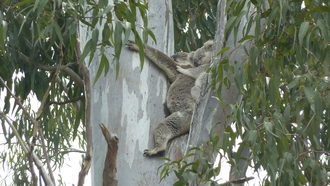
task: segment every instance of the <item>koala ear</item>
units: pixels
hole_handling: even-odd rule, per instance
[[[192,61],[193,61],[194,53],[194,51],[190,52],[188,55],[188,59]]]
[[[210,40],[204,43],[204,47],[207,51],[208,50],[212,49],[213,44],[213,40]]]

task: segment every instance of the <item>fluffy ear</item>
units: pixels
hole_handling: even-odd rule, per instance
[[[187,59],[188,57],[188,60],[192,62],[193,61],[194,53],[196,51],[193,51],[189,53]]]
[[[213,40],[210,40],[204,43],[204,48],[207,50],[211,50],[213,45]]]

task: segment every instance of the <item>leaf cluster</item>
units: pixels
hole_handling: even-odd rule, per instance
[[[83,78],[80,68],[82,62],[87,58],[90,64],[95,55],[102,56],[99,65],[99,69],[96,75],[95,82],[102,73],[106,74],[109,70],[111,60],[115,61],[115,68],[117,76],[119,71],[119,58],[123,45],[127,42],[129,34],[133,33],[136,42],[141,48],[149,35],[155,40],[153,33],[148,28],[147,12],[148,4],[144,2],[134,0],[126,1],[115,1],[111,5],[108,0],[100,1],[89,0],[85,1],[79,0],[39,0],[35,1],[27,0],[6,0],[0,2],[0,76],[9,88],[14,93],[14,97],[19,98],[29,115],[40,123],[37,128],[17,104],[10,101],[12,97],[0,82],[1,96],[5,98],[1,113],[3,117],[14,116],[13,124],[19,135],[29,145],[34,145],[34,151],[39,157],[43,157],[39,135],[35,136],[37,130],[44,135],[47,145],[47,151],[54,170],[62,166],[64,157],[74,140],[78,140],[79,148],[84,148],[85,141],[84,137],[85,101]],[[26,154],[19,149],[13,130],[8,128],[5,123],[1,126],[6,140],[7,149],[1,153],[1,163],[9,162],[9,166],[14,170],[13,183],[28,183],[29,168]],[[79,29],[87,29],[91,35],[88,39],[81,55],[76,51],[80,49],[80,42]],[[109,55],[105,53],[109,47],[114,48],[114,53]],[[135,23],[140,17],[142,21],[141,26]],[[102,25],[104,29],[97,29],[96,25]],[[142,49],[140,54],[142,62],[144,57]],[[138,29],[142,29],[142,37],[138,33]],[[41,102],[41,108],[37,111],[37,107]]]
[[[165,157],[161,158],[167,162],[158,168],[158,170],[160,177],[160,181],[161,181],[171,174],[174,173],[178,180],[172,185],[176,186],[180,186],[184,185],[188,186],[194,183],[196,185],[218,185],[218,184],[215,178],[220,173],[221,167],[221,161],[216,162],[215,160],[218,153],[218,149],[221,148],[217,146],[219,140],[219,136],[212,134],[212,130],[209,136],[210,136],[210,140],[204,145],[197,147],[191,147],[188,151],[183,157],[178,160],[171,160]],[[192,161],[193,158],[197,161]]]
[[[243,158],[258,171],[261,167],[268,173],[263,181],[263,185],[325,185],[330,181],[327,175],[330,170],[329,163],[330,138],[329,127],[330,116],[328,112],[330,103],[329,89],[330,5],[328,1],[305,1],[301,0],[285,1],[229,0],[226,5],[227,23],[225,27],[226,39],[233,32],[235,42],[239,43],[244,50],[245,54],[235,53],[236,49],[226,47],[219,51],[218,55],[228,54],[219,64],[210,69],[213,81],[211,85],[215,90],[221,103],[223,104],[221,93],[223,87],[237,86],[239,94],[242,98],[240,102],[231,105],[233,125],[227,127],[222,137],[222,146],[218,147],[230,154],[239,137],[242,141],[233,156],[229,156],[229,162],[237,171],[241,171],[238,162]],[[188,38],[199,38],[190,25],[199,8],[203,14],[207,11],[193,2],[183,1],[173,5],[175,25],[175,33],[182,38],[176,38],[177,47],[189,52],[190,48],[186,45],[193,45]],[[177,185],[187,185],[196,180],[204,180],[201,174],[201,160],[209,155],[202,155],[193,161],[188,161],[189,157],[198,156],[201,147],[193,147],[197,151],[189,154],[177,161],[170,161],[165,164],[160,172],[161,179],[173,172],[178,177]],[[252,149],[249,157],[242,157],[242,153],[245,148]],[[236,55],[243,56],[241,61],[229,61],[230,57]],[[239,30],[243,18],[248,21],[243,26],[243,30]],[[209,34],[207,29],[201,28],[201,33]],[[242,38],[237,37],[239,32],[243,33]],[[181,20],[180,13],[186,18]],[[214,170],[210,165],[209,170]],[[185,7],[182,11],[181,7]]]
[[[214,38],[215,33],[216,15],[217,5],[218,1],[214,0],[194,0],[190,1],[172,1],[172,7],[174,23],[174,31],[175,51],[194,51],[202,46],[205,41],[209,40]]]
[[[247,160],[253,164],[256,171],[261,167],[268,172],[263,184],[268,185],[325,185],[329,180],[327,174],[330,170],[329,163],[330,138],[329,127],[330,91],[329,87],[330,13],[330,3],[325,1],[241,1],[227,1],[228,15],[234,15],[228,19],[225,32],[234,32],[236,36],[242,15],[246,17],[247,22],[244,26],[242,38],[237,38],[238,42],[244,47],[246,58],[241,61],[229,62],[229,58],[224,58],[220,65],[213,69],[214,86],[218,92],[219,99],[221,99],[221,86],[236,85],[242,98],[240,102],[232,105],[232,116],[235,126],[235,131],[228,127],[224,137],[224,148],[230,149],[236,142],[238,135],[243,140],[235,156],[231,161],[233,166],[240,159],[243,148],[251,149],[251,155]],[[247,6],[249,11],[242,9],[243,5]],[[229,55],[242,55],[233,53]],[[228,74],[223,74],[224,69]]]

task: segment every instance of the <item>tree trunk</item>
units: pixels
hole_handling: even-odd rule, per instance
[[[142,72],[138,53],[130,51],[124,47],[121,54],[120,61],[120,71],[117,79],[114,65],[111,63],[112,59],[111,55],[107,56],[111,64],[109,72],[106,76],[101,76],[99,80],[92,86],[91,104],[92,110],[91,117],[93,140],[93,153],[91,173],[92,175],[92,185],[102,185],[102,173],[107,150],[107,144],[98,125],[103,122],[107,128],[118,136],[117,177],[118,185],[139,185],[143,186],[152,185],[159,185],[159,177],[156,170],[165,162],[157,158],[147,158],[143,156],[143,150],[154,147],[153,132],[158,123],[165,117],[166,109],[164,106],[168,83],[167,79],[162,71],[153,64],[146,60]],[[149,1],[148,19],[149,27],[155,34],[157,41],[157,45],[153,42],[148,42],[149,45],[169,55],[174,54],[174,43],[173,24],[172,14],[170,13],[171,1]],[[100,58],[96,53],[94,60],[89,68],[92,81],[93,83],[99,64]],[[175,180],[174,177],[170,177],[162,182],[161,185],[173,185]],[[83,45],[86,43],[84,39],[88,33],[81,33],[81,41]],[[114,54],[113,49],[108,49],[107,54]],[[141,25],[142,20],[137,20],[137,25]]]
[[[213,126],[218,123],[213,130],[213,133],[220,136],[218,145],[222,145],[222,137],[225,130],[225,126],[228,126],[232,124],[232,120],[230,118],[231,111],[229,105],[221,105],[215,98],[216,96],[214,92],[210,91],[205,93],[194,113],[193,123],[191,128],[189,144],[194,146],[198,146],[206,143],[209,139],[209,134]],[[234,31],[231,32],[224,45],[224,33],[227,16],[225,13],[226,0],[219,0],[217,8],[217,28],[214,41],[212,64],[217,66],[221,60],[221,59],[228,58],[230,63],[234,66],[236,62],[241,62],[241,69],[244,65],[244,62],[248,56],[243,55],[244,51],[241,44],[236,41],[243,37],[243,28],[248,21],[243,17],[240,24],[237,35],[237,40],[234,39]],[[231,82],[233,82],[228,89],[223,84],[221,91],[221,97],[226,104],[234,104],[240,100],[239,94],[233,78],[231,76]],[[246,171],[248,167],[248,162],[242,159],[238,163],[240,170],[238,171],[232,167],[229,175],[229,181],[236,180],[246,177]],[[223,54],[221,58],[216,54],[224,47],[230,47],[230,50]],[[249,158],[250,150],[245,148],[242,153],[241,156],[245,158]],[[215,161],[213,153],[210,157],[210,161]],[[254,45],[250,44],[246,46],[247,50]],[[252,33],[254,30],[254,24],[251,29]],[[248,9],[246,5],[244,9]]]

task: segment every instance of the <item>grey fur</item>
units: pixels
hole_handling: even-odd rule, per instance
[[[188,54],[189,58],[186,59],[188,59],[188,63],[192,64],[196,67],[195,68],[191,68],[185,69],[179,66],[177,66],[177,70],[181,73],[193,78],[196,79],[194,87],[192,87],[191,92],[191,94],[195,101],[198,102],[200,96],[202,84],[206,81],[206,69],[210,67],[212,48],[213,44],[213,40],[208,40],[210,41],[205,42],[203,46],[195,51]]]
[[[169,140],[180,135],[188,133],[190,128],[190,124],[195,102],[190,92],[194,84],[195,80],[188,76],[180,73],[176,70],[176,66],[185,67],[190,67],[192,65],[181,59],[187,59],[189,53],[180,53],[179,59],[182,62],[176,62],[172,59],[160,51],[148,46],[144,46],[144,55],[148,58],[156,65],[165,72],[171,83],[166,98],[166,103],[169,110],[171,114],[159,123],[158,124],[154,132],[155,148],[150,150],[151,149],[147,149],[143,152],[145,156],[151,156],[156,154],[159,152],[166,150],[167,144]],[[129,41],[127,45],[129,49],[135,51],[139,51],[138,47],[133,41]]]

